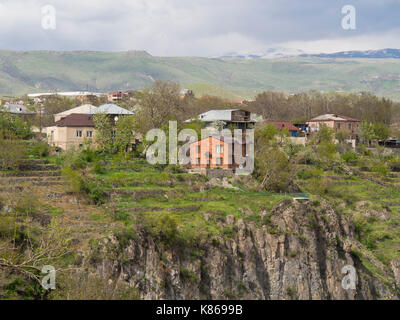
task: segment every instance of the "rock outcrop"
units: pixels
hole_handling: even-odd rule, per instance
[[[96,272],[119,281],[124,281],[139,289],[142,299],[368,299],[397,299],[399,273],[398,262],[393,263],[393,273],[378,276],[365,267],[360,256],[362,250],[354,235],[354,227],[350,218],[337,212],[326,201],[319,199],[307,204],[284,201],[271,211],[264,210],[261,214],[261,224],[245,217],[238,219],[232,215],[226,217],[225,221],[214,221],[221,226],[228,227],[235,231],[232,236],[208,239],[192,247],[186,247],[178,244],[168,246],[154,238],[143,229],[138,228],[137,236],[123,244],[114,236],[104,239],[97,248],[101,258],[84,260],[86,265]],[[343,266],[354,266],[357,276],[355,289],[344,289],[341,282],[345,276],[342,272]],[[211,215],[207,215],[206,219],[213,219]]]

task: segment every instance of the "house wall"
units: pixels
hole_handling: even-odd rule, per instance
[[[52,146],[58,147],[65,151],[69,150],[73,148],[77,148],[82,145],[90,139],[94,140],[96,133],[95,129],[92,127],[48,127],[47,130],[48,143]],[[82,137],[77,137],[76,133],[78,129],[82,131]],[[87,138],[87,132],[92,130],[92,138]]]
[[[359,130],[360,123],[359,122],[347,121],[313,121],[307,122],[308,126],[309,124],[310,132],[315,132],[321,129],[322,126],[325,125],[330,128],[331,128],[336,132],[350,133],[354,134],[358,134]]]
[[[195,142],[190,145],[190,162],[192,168],[228,168],[232,167],[232,164],[229,164],[229,149],[230,145],[225,142],[212,137],[210,137],[205,139]],[[223,145],[223,153],[217,153],[216,149],[218,145]],[[217,165],[217,158],[219,158],[222,157],[222,165]],[[200,158],[200,165],[197,164],[197,159]],[[198,153],[197,147],[200,146],[200,153]],[[211,164],[207,165],[207,160],[210,159],[210,163]],[[207,152],[211,154],[211,158],[208,157]]]

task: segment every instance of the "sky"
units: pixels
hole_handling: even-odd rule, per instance
[[[0,50],[92,50],[111,51],[144,50],[155,56],[203,56],[208,57],[224,55],[229,52],[248,53],[261,53],[271,48],[280,47],[297,49],[312,53],[391,48],[400,48],[400,0],[228,0],[45,0],[0,0]],[[341,20],[347,15],[341,12],[344,5],[352,5],[355,9],[355,29],[343,29]]]

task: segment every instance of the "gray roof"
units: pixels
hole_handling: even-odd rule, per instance
[[[93,110],[92,109],[91,114],[102,113],[116,115],[133,115],[134,113],[126,109],[120,107],[114,104],[104,104],[100,106],[95,110]]]
[[[0,106],[0,111],[3,111],[8,112],[14,114],[18,114],[31,115],[35,114],[35,113],[28,110],[26,106],[17,104],[7,104],[3,106]]]
[[[211,110],[201,114],[196,118],[200,120],[206,122],[219,121],[217,120],[224,121],[231,121],[232,113],[234,111],[241,110],[239,109],[226,109],[222,110]],[[185,121],[185,122],[189,122],[196,119],[190,119]]]
[[[56,114],[56,116],[61,116],[65,115],[65,116],[76,113],[77,114],[88,114],[97,109],[97,107],[89,104],[86,104],[79,106],[72,109],[66,110],[60,113]]]

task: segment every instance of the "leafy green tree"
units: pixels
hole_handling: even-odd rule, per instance
[[[382,140],[386,140],[390,135],[390,130],[388,126],[381,122],[380,122],[373,124],[374,135],[376,139]]]
[[[132,140],[134,136],[133,130],[134,126],[134,120],[133,116],[125,116],[119,118],[116,124],[115,133],[114,146],[118,151],[126,153],[127,149],[127,148],[132,142]]]
[[[7,112],[2,112],[5,111],[0,109],[0,135],[4,138],[9,138],[7,137],[22,139],[26,139],[31,137],[32,133],[30,129],[31,126],[29,122],[22,120],[19,116],[15,116]]]
[[[96,131],[96,143],[98,143],[103,152],[112,152],[113,146],[113,128],[112,121],[108,115],[101,113],[94,115],[93,120],[95,125]]]
[[[373,124],[369,122],[363,121],[360,126],[360,132],[359,130],[360,138],[367,142],[368,146],[370,145],[371,140],[375,138],[375,133]]]

